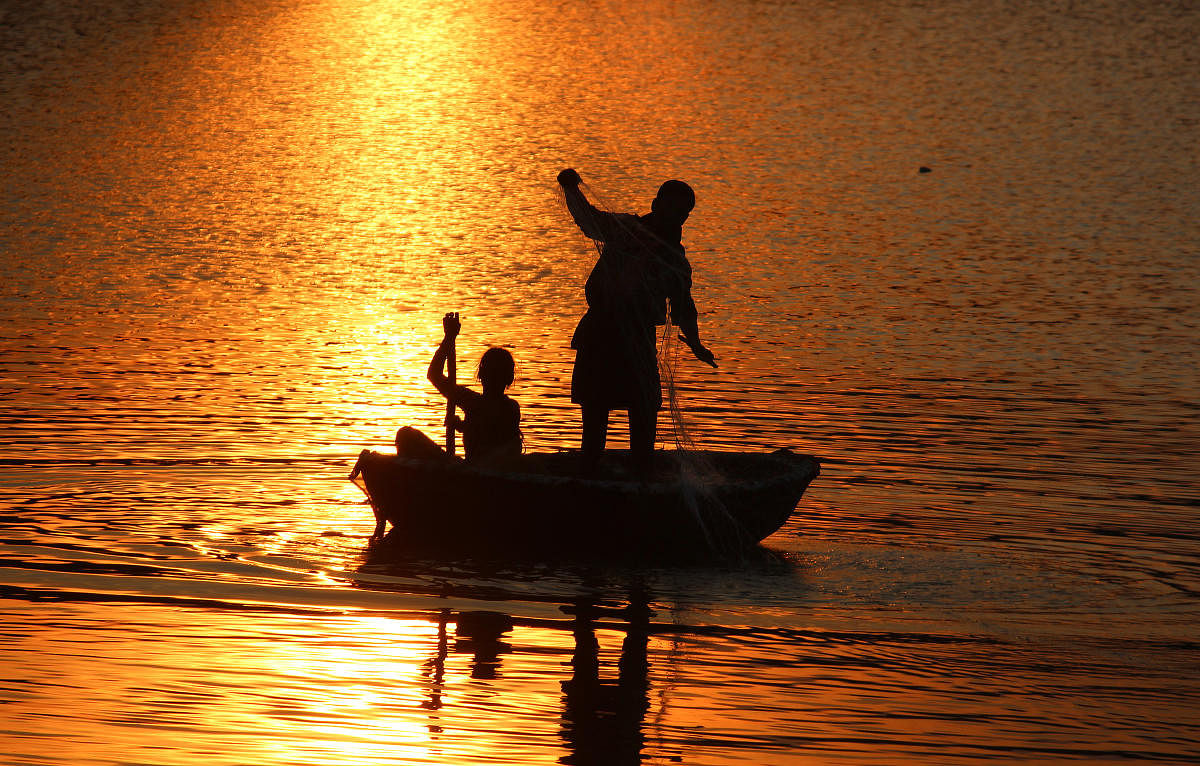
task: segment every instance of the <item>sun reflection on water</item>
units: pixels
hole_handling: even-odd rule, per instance
[[[542,644],[541,653],[510,663],[501,673],[522,679],[517,696],[494,698],[488,681],[497,671],[480,672],[480,646],[465,640],[452,621],[326,614],[308,616],[221,614],[184,609],[164,614],[139,606],[113,605],[107,628],[73,604],[49,606],[63,625],[59,634],[40,632],[20,649],[32,658],[28,672],[40,679],[35,690],[23,700],[9,700],[7,718],[21,726],[23,737],[7,739],[11,757],[35,757],[44,741],[62,742],[65,749],[91,744],[69,756],[76,763],[124,759],[165,764],[286,763],[298,764],[548,762],[535,733],[554,736],[544,706],[558,698],[557,657],[569,651],[561,632],[522,627],[503,637],[514,644]],[[55,646],[75,642],[79,629],[88,631],[92,648],[88,657],[64,663]],[[19,609],[9,615],[19,627],[35,615]]]

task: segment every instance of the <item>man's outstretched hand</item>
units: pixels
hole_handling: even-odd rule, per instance
[[[713,353],[698,341],[694,342],[681,334],[677,337],[686,344],[687,344],[697,359],[708,364],[714,368],[718,367]]]
[[[570,186],[577,186],[583,182],[578,174],[572,167],[561,171],[557,177],[557,181],[560,185],[565,187]]]

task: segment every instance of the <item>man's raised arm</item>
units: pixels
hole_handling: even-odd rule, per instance
[[[577,225],[586,236],[596,241],[608,241],[616,223],[614,215],[597,209],[587,199],[579,187],[582,181],[578,173],[573,169],[562,170],[558,175],[557,180],[563,191],[567,207]]]

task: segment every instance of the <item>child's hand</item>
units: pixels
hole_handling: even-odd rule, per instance
[[[461,323],[458,312],[449,312],[443,318],[443,326],[446,339],[449,340],[456,338],[461,330]]]
[[[562,187],[577,186],[583,182],[578,173],[571,167],[560,172],[557,177],[557,181]]]

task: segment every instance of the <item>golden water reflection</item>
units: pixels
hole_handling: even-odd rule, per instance
[[[639,601],[604,605],[584,598],[564,606],[561,620],[532,620],[495,612],[438,612],[406,616],[201,610],[109,603],[101,616],[90,604],[47,601],[37,605],[5,602],[6,641],[0,652],[10,670],[2,742],[14,763],[37,762],[44,753],[71,764],[153,763],[166,765],[273,763],[306,764],[423,763],[744,763],[748,753],[765,763],[805,763],[817,752],[859,762],[904,761],[907,753],[953,740],[956,753],[1017,753],[1038,740],[1037,755],[1066,752],[1102,760],[1113,753],[1168,754],[1142,730],[1098,727],[1107,709],[1139,699],[1138,716],[1161,727],[1189,728],[1179,697],[1145,693],[1144,680],[1127,676],[1123,666],[1096,662],[1072,646],[1007,642],[984,636],[869,631],[697,631],[669,624]],[[1056,706],[1054,715],[1020,707],[1032,687]],[[1155,686],[1188,699],[1189,680],[1163,677]],[[1079,724],[1089,727],[1086,745],[1072,733]]]
[[[304,616],[227,614],[180,609],[166,613],[153,607],[112,604],[103,622],[82,605],[61,603],[6,613],[17,632],[31,619],[55,619],[61,632],[39,631],[3,650],[29,660],[21,698],[8,700],[6,720],[21,733],[4,736],[10,757],[32,759],[51,749],[72,763],[151,762],[160,764],[281,763],[300,764],[554,762],[555,754],[546,739],[565,737],[562,748],[581,752],[585,762],[609,762],[602,753],[609,743],[588,733],[611,715],[612,705],[600,697],[611,686],[599,680],[601,656],[607,665],[616,633],[576,621],[574,635],[566,621],[560,628],[514,627],[505,615],[493,613],[442,614],[432,620],[327,614]],[[645,634],[639,664],[630,671],[626,647],[621,654],[621,679],[636,671],[642,701],[646,701]],[[638,707],[621,746],[640,740],[641,711]],[[561,731],[552,707],[564,705]],[[505,684],[492,691],[491,682],[501,675]],[[85,635],[87,653],[75,653]]]

